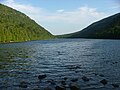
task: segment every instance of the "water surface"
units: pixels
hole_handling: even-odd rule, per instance
[[[81,90],[119,90],[120,88],[114,88],[111,84],[115,83],[116,84],[120,85],[120,40],[116,40],[84,39],[59,39],[57,40],[36,41],[35,41],[20,43],[0,44],[0,89],[3,90],[15,90],[24,89],[20,87],[19,86],[20,82],[24,82],[23,81],[27,82],[28,87],[24,90],[31,90],[37,88],[41,90],[45,87],[49,86],[54,89],[55,85],[51,85],[46,81],[53,79],[55,80],[56,85],[61,85],[60,82],[65,76],[69,79],[65,82],[69,85],[71,83],[71,79],[78,78],[77,82]],[[43,80],[41,81],[36,77],[41,74],[45,74],[48,76]],[[80,77],[85,76],[89,78],[91,80],[88,82],[84,82]],[[105,78],[108,82],[108,84],[104,86],[99,81]],[[69,88],[66,89],[69,90]]]

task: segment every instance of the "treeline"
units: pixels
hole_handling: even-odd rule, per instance
[[[54,38],[52,37],[54,36],[42,27],[38,25],[35,21],[31,20],[29,17],[22,13],[13,9],[8,7],[1,4],[0,5],[0,42],[18,42],[32,40],[41,40]]]
[[[118,13],[116,14],[101,20],[92,24],[81,31],[74,33],[63,35],[58,36],[58,37],[69,38],[91,38],[106,39],[120,39],[120,13]]]

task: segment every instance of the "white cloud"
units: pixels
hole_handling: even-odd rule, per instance
[[[104,17],[106,16],[106,14],[101,12],[99,12],[94,8],[85,7],[81,7],[75,10],[71,11],[57,10],[57,12],[52,13],[48,13],[48,15],[43,16],[43,18],[45,21],[49,21],[54,22],[58,21],[61,22],[59,21],[63,22],[77,24],[84,23],[88,23],[89,22],[90,24],[90,20],[92,22],[98,20],[99,20]]]
[[[105,13],[97,11],[97,9],[96,8],[84,7],[86,6],[78,8],[72,11],[66,11],[63,9],[58,10],[52,13],[47,11],[47,10],[44,9],[39,7],[35,7],[31,5],[27,5],[21,4],[16,3],[14,0],[5,0],[7,1],[2,2],[6,5],[13,8],[18,10],[24,13],[36,21],[41,24],[50,31],[54,34],[58,34],[70,32],[74,32],[73,28],[75,25],[79,25],[80,26],[74,29],[78,30],[78,29],[80,30],[86,26],[87,25],[88,25],[93,22],[101,19],[107,16]],[[69,25],[68,31],[65,27],[65,29],[63,29],[63,32],[58,30],[61,30],[61,28],[59,27],[65,26],[65,23],[67,28]],[[51,24],[51,26],[49,25],[45,25],[45,23],[48,23],[48,21],[50,25]],[[59,23],[59,26],[56,25],[56,23]],[[57,30],[59,31],[58,32],[54,31]],[[54,26],[53,24],[54,22]],[[70,29],[71,28],[73,29]]]
[[[14,0],[8,0],[5,2],[10,3],[14,3]]]
[[[11,7],[12,7],[12,8],[22,12],[28,15],[29,16],[37,14],[41,14],[43,12],[42,8],[36,7],[34,7],[30,5],[19,4],[17,3],[13,0],[7,0],[2,3],[8,6]],[[32,17],[31,16],[31,18],[32,18]]]

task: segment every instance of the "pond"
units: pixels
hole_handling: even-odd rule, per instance
[[[43,90],[47,87],[51,88],[51,90],[55,90],[55,87],[58,86],[66,88],[66,90],[70,90],[70,87],[69,87],[71,83],[75,83],[77,88],[78,87],[82,90],[112,90],[110,89],[120,90],[120,88],[119,87],[115,87],[115,85],[119,86],[120,84],[120,40],[114,40],[92,39],[55,39],[55,40],[33,41],[28,42],[18,43],[0,44],[0,89],[3,90],[35,90],[35,89],[39,90]],[[38,79],[39,74],[40,75],[46,75],[46,76],[43,80]],[[102,80],[106,80],[108,84],[105,84],[101,83]],[[90,81],[86,81],[82,78],[85,77]]]

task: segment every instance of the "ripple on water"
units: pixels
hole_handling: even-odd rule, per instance
[[[22,43],[4,44],[0,44],[0,86],[1,90],[6,90],[33,89],[38,89],[43,90],[47,87],[52,88],[52,90],[55,90],[55,87],[58,86],[65,87],[69,90],[70,88],[71,83],[75,82],[78,87],[82,90],[109,90],[114,89],[119,90],[120,88],[120,87],[115,88],[113,85],[114,84],[120,85],[120,60],[119,62],[120,56],[120,41],[118,40],[114,41],[112,40],[82,39],[62,39],[64,40],[60,40],[38,41],[34,41]],[[48,76],[42,80],[38,80],[38,76],[42,74],[46,74]],[[105,85],[103,85],[100,81],[104,79],[105,79],[109,82]],[[90,80],[86,82],[82,79],[83,76],[87,77]]]

